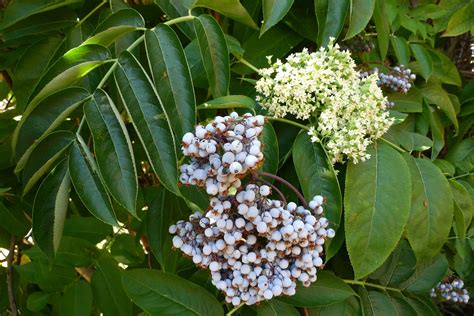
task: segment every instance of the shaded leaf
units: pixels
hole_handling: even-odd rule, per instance
[[[175,140],[171,129],[170,122],[171,113],[167,113],[150,80],[141,66],[132,54],[124,52],[119,59],[119,66],[115,72],[115,76],[121,98],[132,120],[132,122],[142,143],[153,169],[157,174],[162,184],[169,190],[178,195],[179,195],[179,190],[177,186],[177,162],[175,147]]]
[[[332,164],[324,149],[320,143],[315,143],[311,142],[311,138],[306,132],[302,132],[296,138],[293,145],[293,160],[296,172],[304,195],[307,200],[311,200],[315,195],[322,195],[326,200],[326,204],[324,205],[325,215],[329,220],[333,229],[338,230],[341,219],[342,209],[342,196],[338,181]],[[326,261],[336,253],[330,252],[326,254]],[[327,244],[330,245],[329,239]]]
[[[448,262],[445,256],[441,254],[437,254],[432,260],[418,266],[417,267],[412,275],[404,282],[400,284],[400,289],[406,290],[417,293],[427,293],[444,277],[448,270]]]
[[[376,316],[380,315],[389,316],[395,316],[397,315],[395,307],[389,297],[383,293],[374,291],[368,291],[361,287],[359,289],[359,293],[361,300],[362,306],[364,313],[364,315],[369,316]]]
[[[284,303],[276,299],[271,300],[267,300],[260,303],[257,307],[257,316],[298,316],[300,315],[297,309],[294,307]]]
[[[202,60],[209,83],[211,92],[214,97],[220,97],[228,94],[230,78],[229,59],[229,53],[223,31],[213,17],[206,15],[202,15],[195,19],[194,20],[194,26],[200,50]]]
[[[429,53],[422,45],[414,43],[410,44],[411,49],[419,65],[419,71],[420,73],[425,79],[427,81],[431,75],[433,68],[432,61]]]
[[[284,16],[288,13],[294,2],[294,0],[285,0],[281,1],[275,0],[263,0],[262,6],[263,12],[263,22],[262,26],[260,30],[260,36],[262,35],[269,29],[275,25],[284,18]]]
[[[79,144],[76,142],[72,145],[69,157],[69,172],[73,186],[82,202],[93,215],[104,222],[111,225],[117,225],[117,220],[108,194],[100,179],[91,166],[91,162],[87,162],[87,159],[85,155],[82,151]]]
[[[345,40],[349,39],[362,32],[370,20],[372,16],[374,10],[375,4],[375,0],[352,0],[350,3],[350,9],[349,26],[344,39]]]
[[[193,5],[193,7],[205,7],[218,12],[236,21],[258,30],[258,27],[255,23],[250,15],[245,8],[240,2],[239,0],[222,0],[218,1],[208,0],[196,0]]]
[[[145,32],[145,41],[149,65],[152,72],[153,81],[157,92],[167,112],[172,127],[179,139],[187,132],[191,131],[194,127],[196,119],[196,104],[193,85],[191,75],[184,52],[178,37],[170,27],[162,24],[158,26],[152,31]]]
[[[446,31],[442,36],[457,36],[464,33],[469,32],[474,24],[474,3],[468,3],[463,7],[452,15],[448,23]]]
[[[105,185],[114,199],[131,213],[136,215],[137,183],[137,177],[134,158],[132,154],[132,149],[131,142],[123,122],[112,101],[106,93],[102,90],[97,90],[89,101],[84,106],[84,114],[91,131],[94,144],[94,150],[96,157],[98,169]]]
[[[156,270],[142,269],[128,270],[122,274],[122,283],[127,294],[131,300],[146,312],[151,315],[199,315],[220,316],[224,314],[221,305],[211,294],[201,287],[182,278],[176,275]]]
[[[95,303],[98,305],[100,311],[106,316],[110,315],[127,316],[132,315],[132,304],[125,293],[121,283],[121,269],[118,267],[117,262],[112,259],[107,255],[105,255],[99,259],[96,265],[96,268],[92,276],[91,283],[92,291]]]
[[[304,287],[299,284],[296,289],[296,293],[294,296],[282,297],[281,300],[295,306],[308,307],[324,306],[334,304],[343,301],[356,294],[346,283],[329,271],[318,271],[318,280],[310,285],[308,288]]]
[[[64,159],[45,179],[40,186],[35,197],[33,208],[32,224],[33,230],[33,236],[36,243],[46,254],[52,257],[57,250],[58,250],[63,231],[63,228],[69,201],[69,196],[70,182],[68,174],[67,164]]]
[[[26,195],[31,189],[50,169],[57,160],[65,154],[65,152],[74,139],[74,134],[67,131],[57,131],[59,132],[54,132],[48,135],[39,142],[36,145],[32,151],[30,156],[25,163],[22,178],[24,188],[23,191],[23,195]],[[18,163],[16,168],[21,168],[23,159]]]
[[[314,2],[316,15],[317,19],[318,29],[318,42],[320,46],[327,46],[331,37],[335,37],[336,41],[344,25],[345,18],[349,10],[350,0],[315,0]]]
[[[67,288],[62,297],[60,303],[60,315],[77,316],[86,316],[91,314],[92,308],[92,292],[91,288],[89,284],[83,280],[79,280],[72,285],[73,286]]]

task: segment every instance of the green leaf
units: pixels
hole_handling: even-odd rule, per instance
[[[401,112],[407,113],[411,113],[422,112],[422,103],[423,101],[421,91],[415,87],[412,87],[407,94],[392,93],[387,96],[389,100],[395,103],[395,106],[391,109]]]
[[[94,150],[100,175],[103,180],[104,184],[114,199],[132,214],[136,215],[136,210],[137,188],[138,184],[134,158],[132,154],[132,148],[130,140],[124,124],[113,102],[103,90],[96,90],[92,98],[84,106],[84,113],[88,124],[91,131],[94,144]]]
[[[196,104],[193,85],[191,75],[184,51],[180,41],[175,32],[168,25],[160,24],[152,31],[145,32],[145,41],[149,65],[152,72],[153,81],[157,92],[167,112],[171,124],[179,140],[187,132],[191,131],[194,127],[196,120]]]
[[[257,307],[257,316],[298,316],[300,315],[297,309],[294,307],[284,303],[276,299],[271,300],[266,300],[260,303]]]
[[[402,316],[418,316],[417,312],[416,311],[412,306],[406,299],[405,297],[399,297],[391,296],[389,297],[396,311],[396,314]]]
[[[52,31],[63,29],[67,29],[77,23],[77,14],[70,8],[60,8],[40,14],[31,16],[22,20],[15,24],[2,30],[2,38],[4,42],[10,41],[24,37],[31,36],[40,36]]]
[[[260,139],[263,145],[263,153],[265,158],[263,164],[259,170],[270,173],[275,174],[277,173],[279,164],[279,156],[278,139],[274,129],[271,124],[265,124]]]
[[[98,176],[91,166],[91,162],[85,161],[88,159],[82,151],[78,143],[74,142],[71,149],[69,157],[69,172],[73,186],[82,202],[91,213],[93,215],[104,222],[111,225],[118,225],[116,217],[109,197],[106,190]]]
[[[427,137],[421,134],[417,133],[409,132],[405,130],[402,130],[400,134],[400,142],[401,146],[410,152],[415,151],[424,151],[430,149],[433,145],[433,141]]]
[[[397,315],[395,307],[392,302],[388,296],[380,292],[372,291],[368,291],[361,287],[359,290],[359,294],[361,299],[362,306],[364,313],[364,315],[369,316],[376,316],[380,315],[389,316],[395,316]]]
[[[59,247],[55,255],[54,264],[61,265],[61,266],[86,267],[91,265],[92,261],[99,251],[95,245],[81,238],[71,237],[67,236],[63,236]]]
[[[193,8],[198,7],[205,7],[218,12],[236,21],[255,29],[259,29],[250,15],[245,8],[240,2],[239,0],[222,0],[218,1],[208,0],[196,0],[193,5]]]
[[[99,220],[94,217],[73,217],[66,218],[63,235],[72,237],[81,238],[93,244],[96,244],[104,240],[109,236],[113,234],[113,228],[110,226]]]
[[[28,160],[25,162],[22,177],[22,181],[24,186],[23,195],[27,194],[39,180],[43,176],[49,171],[51,167],[59,158],[63,156],[65,152],[74,139],[74,134],[67,131],[57,131],[59,132],[54,132],[48,135],[35,145]],[[17,165],[18,169],[21,165],[21,161]]]
[[[390,38],[391,40],[391,44],[398,61],[398,63],[404,65],[408,65],[408,64],[410,60],[410,48],[406,39],[402,37],[395,36],[391,36]]]
[[[298,178],[304,195],[307,200],[311,200],[316,195],[322,195],[327,201],[324,207],[325,211],[325,215],[334,226],[335,231],[339,228],[342,210],[342,197],[339,183],[332,164],[324,149],[320,143],[312,143],[310,137],[306,132],[302,132],[296,138],[293,145],[293,161]],[[326,261],[336,253],[326,253]]]
[[[333,37],[337,40],[338,37],[341,32],[344,25],[345,18],[349,10],[350,0],[315,0],[314,2],[316,15],[317,19],[318,29],[318,42],[320,46],[327,46],[331,37]]]
[[[55,77],[42,88],[34,98],[30,101],[29,106],[32,107],[36,107],[36,105],[46,97],[56,92],[72,86],[86,76],[90,72],[96,68],[110,61],[102,61],[87,61],[73,66],[69,68],[60,74]]]
[[[162,267],[163,270],[169,272],[174,272],[175,268],[176,262],[181,255],[178,251],[171,251],[172,237],[168,231],[169,227],[178,220],[189,216],[187,208],[183,201],[168,191],[161,187],[158,187],[153,193],[153,197],[149,203],[149,210],[147,216],[147,234],[150,247],[154,255]]]
[[[46,254],[52,257],[57,250],[59,246],[63,231],[63,228],[69,201],[70,180],[69,180],[67,164],[65,159],[55,167],[55,168],[45,179],[40,186],[35,197],[33,207],[32,225],[33,229],[33,236],[36,243]]]
[[[282,301],[295,306],[304,307],[313,307],[331,305],[343,301],[356,294],[346,283],[329,271],[318,271],[318,280],[310,285],[308,288],[304,287],[299,284],[296,289],[296,293],[294,296],[282,297]]]
[[[375,0],[351,0],[350,5],[350,11],[349,26],[347,31],[344,40],[350,39],[351,38],[363,31],[370,20],[372,16],[374,10],[375,4]]]
[[[28,224],[27,225],[27,220],[22,210],[13,206],[8,207],[4,205],[5,204],[0,200],[0,226],[1,226],[12,235],[25,236],[28,232],[30,228]]]
[[[462,83],[459,71],[453,61],[446,54],[439,50],[428,48],[433,62],[433,72],[431,76],[432,80],[438,81],[449,84],[461,87]]]
[[[445,158],[447,160],[456,166],[461,172],[466,173],[470,172],[474,166],[474,138],[466,138],[452,148],[448,153]]]
[[[412,275],[415,270],[416,262],[416,258],[407,240],[406,239],[402,239],[397,247],[380,268],[370,275],[370,278],[378,280],[383,285],[393,285],[397,286],[404,281],[405,281]]]
[[[263,22],[262,26],[260,30],[260,36],[261,36],[272,27],[282,20],[289,11],[293,4],[295,0],[263,0],[262,6],[263,12]]]
[[[474,23],[474,3],[468,3],[463,7],[452,15],[448,23],[446,31],[442,36],[457,36],[470,31]]]
[[[124,52],[119,59],[119,65],[115,72],[115,77],[120,95],[131,118],[135,128],[147,154],[150,163],[160,179],[161,183],[169,190],[178,195],[179,191],[177,184],[177,162],[175,147],[175,140],[171,129],[170,122],[171,113],[167,113],[150,80],[145,71],[131,53]]]
[[[449,183],[439,169],[429,159],[414,158],[406,154],[405,159],[410,169],[412,188],[412,198],[410,216],[406,230],[406,234],[419,263],[424,262],[434,257],[439,251],[446,240],[450,231],[453,214],[453,200],[451,191],[449,187]]]
[[[229,53],[223,31],[213,17],[206,15],[202,15],[195,19],[194,20],[194,26],[200,50],[201,57],[210,86],[210,90],[213,96],[216,97],[224,96],[228,94],[230,77],[229,60]]]
[[[67,6],[74,4],[80,3],[83,1],[75,0],[36,0],[38,1],[30,2],[26,3],[22,1],[12,1],[4,12],[2,21],[0,24],[0,29],[3,29],[35,14],[50,11],[60,7]]]
[[[25,108],[36,85],[41,77],[41,75],[47,68],[54,56],[61,42],[60,38],[53,37],[49,37],[35,43],[30,46],[18,61],[14,71],[12,79],[15,83],[13,90],[18,106],[21,110]]]
[[[289,28],[281,24],[277,24],[263,35],[262,37],[259,37],[258,33],[254,33],[247,41],[242,44],[245,51],[243,58],[256,67],[259,68],[268,66],[267,56],[271,55],[275,58],[280,58],[284,56],[303,40],[303,38]],[[232,68],[233,71],[242,75],[246,75],[255,72],[243,64],[238,64]]]
[[[170,18],[176,18],[188,15],[188,12],[191,8],[195,0],[183,0],[179,1],[159,0],[154,0],[154,3]],[[187,22],[183,23],[179,23],[175,26],[182,31],[190,39],[194,38],[194,31],[191,22]]]
[[[14,148],[16,158],[27,159],[30,155],[35,146],[35,142],[41,141],[44,135],[48,134],[55,129],[86,99],[89,94],[87,90],[77,87],[71,87],[57,92],[46,98],[35,107],[28,107],[24,113],[21,120],[18,124],[14,134],[12,141]]]
[[[211,100],[206,102],[202,104],[197,107],[198,110],[213,109],[228,109],[241,108],[250,110],[254,115],[257,105],[255,100],[247,96],[243,95],[228,95]]]
[[[445,144],[444,137],[444,126],[439,116],[438,111],[429,106],[425,105],[427,107],[427,111],[429,116],[431,131],[433,141],[433,145],[431,153],[431,158],[432,160],[436,159],[443,148]]]
[[[162,316],[171,315],[195,315],[220,316],[224,314],[221,305],[211,294],[201,287],[182,278],[176,275],[160,271],[147,269],[128,270],[122,274],[122,283],[127,294],[133,302],[150,315],[158,315]]]
[[[29,294],[27,300],[26,305],[28,309],[29,310],[33,312],[38,312],[45,308],[51,295],[51,293],[50,293],[39,291]]]
[[[458,182],[454,180],[449,181],[453,195],[454,201],[454,216],[457,229],[457,236],[461,238],[465,238],[467,230],[471,224],[473,211],[474,211],[472,199],[468,190]]]
[[[64,293],[60,301],[60,309],[61,315],[76,316],[84,316],[91,315],[92,309],[92,300],[93,300],[91,287],[85,280],[79,280],[72,285],[72,286],[67,288]]]
[[[81,45],[83,46],[76,47],[68,51],[61,57],[45,72],[36,86],[32,95],[33,97],[52,80],[57,76],[71,68],[86,62],[97,61],[105,61],[111,58],[111,54],[107,48],[100,45]],[[31,105],[25,112],[31,111]]]
[[[390,26],[387,18],[387,14],[384,0],[376,0],[375,5],[373,17],[377,33],[377,38],[381,59],[384,60],[387,54],[389,43]]]
[[[115,260],[123,264],[130,266],[135,266],[144,262],[145,256],[143,248],[139,242],[134,236],[127,234],[120,234],[116,235],[113,243],[110,249],[111,254]]]
[[[121,274],[122,272],[115,261],[107,255],[105,255],[99,259],[95,267],[96,267],[91,279],[91,284],[94,301],[104,315],[109,315],[128,316],[132,315],[132,306],[131,302],[125,293],[121,283]]]
[[[425,301],[418,297],[406,297],[407,302],[408,301],[412,308],[414,308],[416,312],[416,316],[417,315],[436,316],[440,314],[436,307],[435,306],[435,310],[433,310],[426,300]]]
[[[429,53],[422,45],[414,43],[413,43],[411,44],[410,45],[411,49],[419,65],[419,71],[420,73],[423,77],[427,81],[431,75],[433,70],[433,67],[432,60]]]
[[[429,103],[437,106],[449,119],[453,123],[456,130],[459,128],[458,122],[455,111],[454,106],[448,94],[441,85],[437,84],[431,84],[423,88],[422,91],[423,96]]]
[[[400,289],[418,293],[426,293],[438,283],[448,271],[448,262],[445,256],[441,254],[437,254],[434,258],[427,262],[418,266],[412,276],[404,282],[400,284]]]
[[[308,316],[331,316],[335,315],[354,316],[362,316],[362,312],[361,307],[358,300],[355,296],[351,296],[351,297],[342,302],[326,306],[316,308],[308,310]]]
[[[346,189],[344,201],[345,211],[345,228],[347,248],[354,271],[357,280],[372,272],[382,264],[394,249],[401,237],[409,216],[410,202],[410,175],[407,165],[399,153],[384,143],[380,143],[370,147],[368,152],[372,157],[367,161],[348,165],[346,176]],[[395,183],[403,183],[403,186],[393,185]]]

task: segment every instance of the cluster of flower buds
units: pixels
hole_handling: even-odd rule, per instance
[[[341,45],[341,49],[346,50],[348,50],[352,52],[358,52],[362,53],[369,52],[373,50],[375,46],[373,42],[362,36],[358,35],[348,42]]]
[[[334,230],[328,227],[329,221],[323,216],[323,197],[317,195],[309,202],[307,207],[299,206],[292,202],[286,204],[279,200],[270,199],[271,190],[269,186],[250,183],[235,195],[211,197],[210,206],[206,214],[195,213],[189,217],[189,221],[180,221],[170,227],[169,232],[174,235],[172,245],[191,258],[196,265],[210,270],[213,284],[225,293],[227,302],[236,305],[243,303],[250,305],[282,295],[294,295],[297,281],[301,282],[304,286],[308,286],[317,279],[317,268],[323,266],[322,254],[324,241],[335,236]]]
[[[380,73],[378,74],[379,78],[378,84],[379,86],[389,88],[398,93],[406,94],[411,87],[412,86],[412,82],[416,79],[416,75],[411,73],[411,70],[402,66],[397,66],[392,69],[388,74]]]
[[[455,279],[450,282],[446,281],[438,283],[437,286],[430,291],[430,296],[434,298],[440,297],[448,301],[451,301],[457,303],[468,303],[470,297],[468,291],[464,288],[463,290],[464,284],[463,280],[459,279]]]
[[[265,117],[260,115],[254,116],[248,113],[240,117],[235,111],[226,117],[218,116],[206,125],[198,125],[193,133],[189,132],[184,135],[182,141],[182,151],[185,156],[191,157],[191,162],[181,165],[180,169],[181,173],[179,178],[181,183],[204,187],[209,195],[227,195],[231,188],[235,190],[241,186],[240,178],[244,176],[251,170],[257,169],[263,160],[262,144],[257,138],[262,133]]]

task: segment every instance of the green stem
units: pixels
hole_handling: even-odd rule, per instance
[[[270,116],[266,116],[267,119],[274,121],[282,122],[288,124],[293,125],[305,130],[309,130],[309,127],[293,121],[287,119],[281,118],[275,118]]]
[[[164,24],[169,26],[170,25],[176,24],[178,23],[190,21],[194,19],[196,17],[194,16],[190,14],[191,15],[176,18],[163,23]]]
[[[464,174],[457,176],[449,178],[449,180],[452,180],[465,177],[472,175],[474,175],[474,173],[468,173]]]
[[[408,151],[405,150],[393,143],[384,138],[380,138],[380,140],[384,141],[386,143],[399,151],[403,153]]]
[[[234,55],[239,62],[243,64],[257,73],[259,73],[259,69],[243,58],[239,56],[234,54]]]
[[[343,279],[344,282],[348,284],[359,285],[365,287],[371,287],[381,289],[385,291],[395,291],[401,293],[403,292],[399,289],[390,287],[386,287],[378,284],[370,283],[362,281],[352,280]]]
[[[231,316],[233,314],[244,305],[244,302],[242,302],[242,303],[235,307],[226,314],[226,316]]]
[[[105,4],[109,1],[108,0],[104,0],[100,3],[84,17],[80,20],[76,26],[76,27],[81,25],[84,22],[98,10]]]

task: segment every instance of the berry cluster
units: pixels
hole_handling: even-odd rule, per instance
[[[455,279],[449,283],[449,281],[441,282],[437,284],[436,288],[431,289],[430,296],[434,298],[439,296],[448,301],[451,301],[457,303],[468,303],[469,299],[470,299],[468,291],[464,288],[463,290],[464,284],[463,280],[459,279]]]
[[[381,87],[389,88],[396,92],[406,94],[411,87],[412,86],[412,82],[416,79],[416,75],[411,73],[411,70],[402,65],[394,67],[388,74],[379,72],[379,68],[375,68],[368,70],[359,72],[359,76],[362,78],[366,78],[373,74],[377,74],[379,79],[378,78],[377,84]]]
[[[223,117],[219,116],[205,126],[201,125],[197,126],[194,133],[189,132],[184,135],[182,141],[182,151],[184,155],[192,158],[188,164],[183,164],[180,168],[181,174],[179,179],[181,183],[205,187],[208,194],[213,196],[218,194],[225,197],[232,187],[234,191],[241,186],[240,178],[247,174],[249,170],[255,170],[263,160],[262,143],[256,138],[262,133],[265,117],[260,115],[254,116],[248,113],[241,117],[234,111],[228,116]]]
[[[307,208],[291,202],[286,205],[283,201],[270,199],[271,189],[268,185],[250,184],[233,196],[220,196],[211,198],[209,209],[205,216],[199,213],[192,214],[188,221],[180,221],[170,227],[169,233],[176,234],[173,238],[173,246],[192,258],[195,264],[211,271],[212,283],[225,293],[227,302],[236,305],[243,303],[250,305],[266,299],[282,295],[294,295],[297,281],[301,281],[304,286],[308,286],[317,279],[317,267],[322,267],[323,263],[321,256],[326,238],[332,238],[335,234],[334,230],[328,227],[328,220],[322,216],[323,210],[323,197],[315,196],[309,203]]]
[[[412,82],[416,79],[416,75],[411,73],[411,70],[402,66],[396,66],[387,74],[382,73],[378,73],[379,78],[378,85],[382,87],[388,88],[394,91],[399,93],[406,94],[411,87],[412,86]]]
[[[375,46],[373,42],[369,40],[368,40],[362,36],[357,36],[345,44],[341,45],[341,49],[346,50],[348,50],[352,52],[357,52],[364,53],[369,52],[373,50]]]

